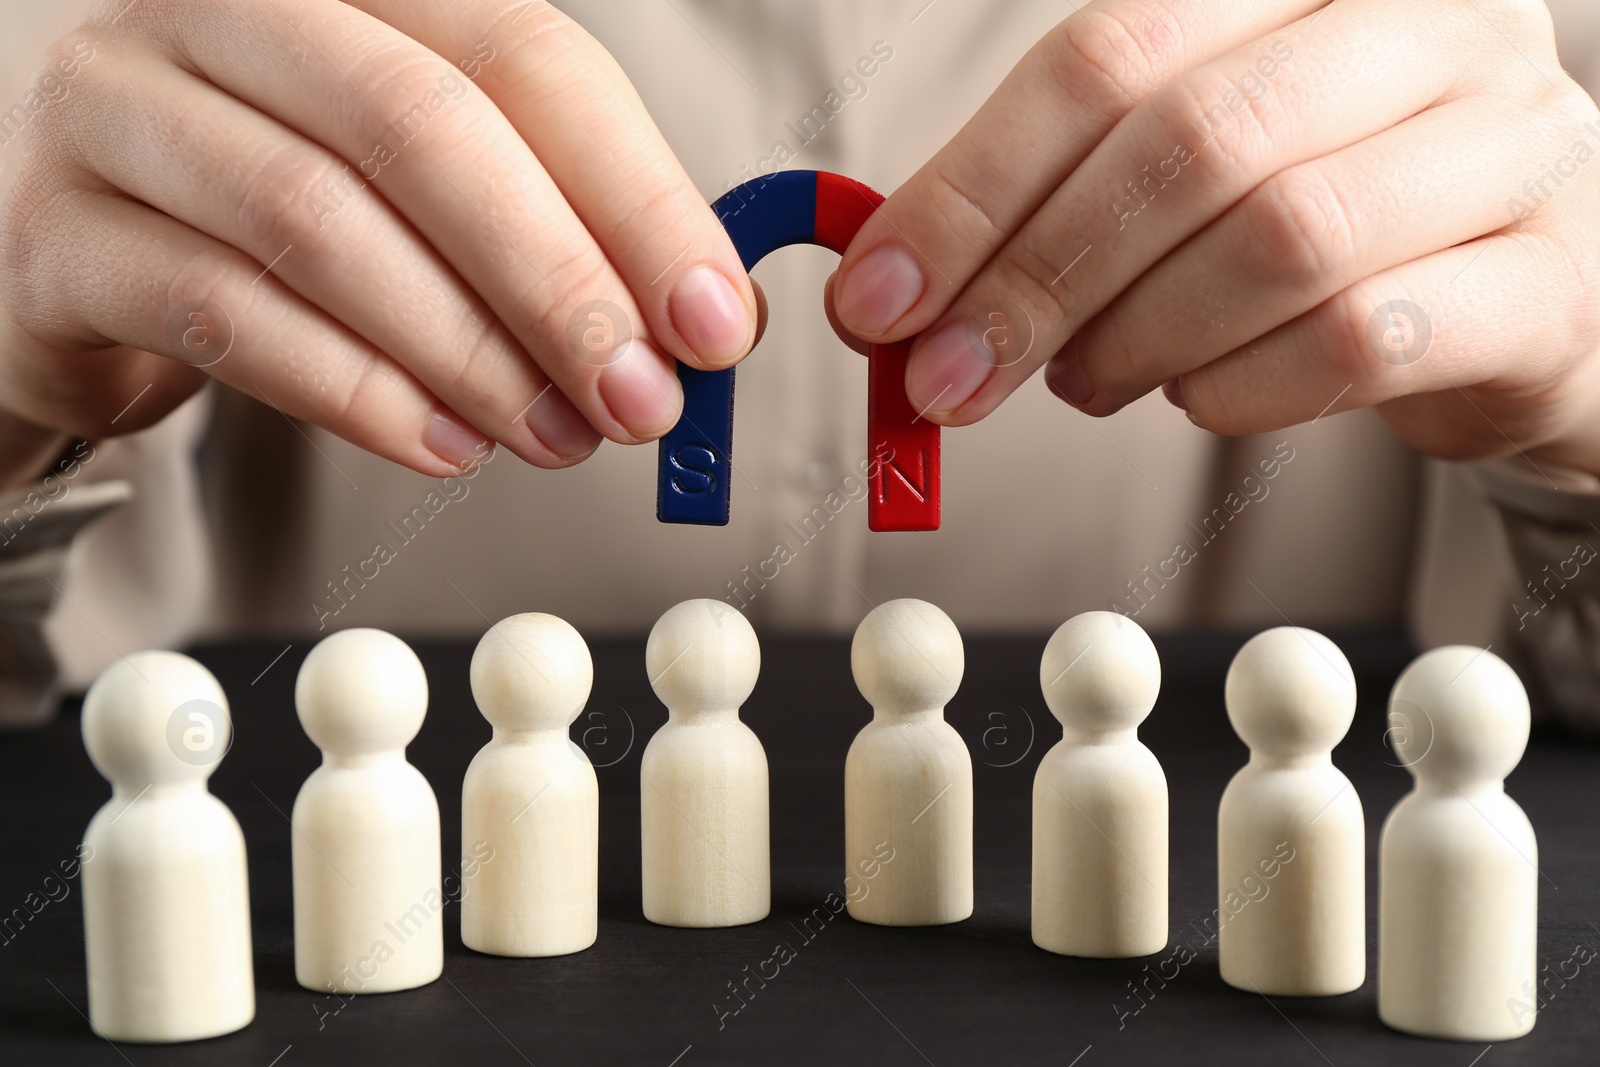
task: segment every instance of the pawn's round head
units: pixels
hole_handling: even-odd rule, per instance
[[[858,690],[875,709],[905,712],[942,708],[955,695],[964,674],[964,645],[953,621],[938,607],[917,599],[901,599],[883,603],[868,614],[855,630],[850,661]]]
[[[1238,736],[1256,753],[1278,757],[1307,756],[1329,752],[1345,736],[1352,722],[1356,705],[1356,685],[1350,665],[1338,647],[1325,636],[1307,629],[1287,626],[1267,630],[1248,640],[1233,659],[1225,681],[1225,700],[1228,716]]]
[[[485,719],[498,728],[517,730],[563,729],[577,718],[589,697],[593,680],[593,664],[587,645],[573,626],[553,615],[527,612],[509,617],[491,626],[477,645],[471,662],[470,679],[474,698]]]
[[[103,776],[124,788],[205,781],[231,745],[232,731],[226,696],[216,679],[206,668],[187,656],[168,651],[145,651],[121,658],[101,673],[86,694],[80,727],[91,760]]]
[[[752,693],[760,671],[760,646],[754,631],[745,616],[723,601],[699,598],[678,604],[659,617],[647,640],[646,667],[652,688],[669,710],[737,710]]]
[[[321,640],[306,657],[297,677],[295,697],[299,718],[310,739],[328,754],[356,756],[403,750],[421,728],[429,699],[426,675],[415,653],[399,638],[377,629],[355,628],[337,632]]]
[[[1492,652],[1469,646],[1446,646],[1424,653],[1403,671],[1390,694],[1388,736],[1399,758],[1420,781],[1474,784],[1502,780],[1520,761],[1529,737],[1530,709],[1525,689],[1512,668]]]
[[[1158,653],[1146,632],[1131,619],[1110,611],[1089,611],[1067,620],[1054,633],[1047,644],[1040,662],[1040,682],[1047,705],[1064,727],[1095,733],[1136,728],[1152,711],[1160,689],[1161,671]]]

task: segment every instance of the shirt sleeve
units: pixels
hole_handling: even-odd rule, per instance
[[[94,447],[81,441],[40,482],[0,495],[0,728],[17,728],[44,723],[53,715],[60,696],[58,664],[43,631],[44,621],[60,599],[72,543],[79,531],[99,517],[129,501],[134,493],[130,482],[122,479],[80,485],[83,451]]]
[[[1471,465],[1471,475],[1500,513],[1519,584],[1509,592],[1503,630],[1509,659],[1518,669],[1535,702],[1579,733],[1600,735],[1600,478],[1577,471],[1510,457]]]

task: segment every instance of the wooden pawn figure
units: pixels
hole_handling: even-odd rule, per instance
[[[1514,670],[1490,651],[1454,645],[1424,653],[1402,673],[1390,695],[1390,735],[1399,758],[1415,778],[1414,788],[1391,811],[1382,829],[1379,854],[1378,1009],[1381,1021],[1398,1030],[1434,1038],[1494,1042],[1522,1036],[1533,1028],[1538,1000],[1536,945],[1539,872],[1536,835],[1521,807],[1504,792],[1504,779],[1520,761],[1529,735],[1529,702]]]
[[[1246,991],[1285,996],[1331,996],[1359,989],[1365,979],[1365,837],[1363,809],[1352,783],[1331,762],[1332,749],[1347,734],[1356,709],[1356,684],[1349,663],[1333,641],[1314,631],[1287,626],[1266,630],[1247,641],[1233,659],[1225,681],[1226,712],[1237,734],[1250,747],[1250,759],[1225,788],[1218,814],[1218,940],[1221,977],[1229,984]]]
[[[768,764],[759,739],[739,717],[740,707],[753,691],[760,669],[760,649],[755,633],[743,615],[723,601],[703,599],[679,603],[660,617],[646,641],[646,667],[651,684],[670,716],[647,744],[641,763],[641,828],[643,912],[650,922],[679,927],[726,927],[759,921],[770,913],[770,880]]]
[[[477,645],[470,667],[471,689],[479,709],[494,727],[493,738],[474,756],[463,781],[461,934],[464,945],[477,951],[503,956],[540,957],[573,953],[589,947],[596,940],[599,800],[596,774],[585,752],[569,740],[568,729],[588,701],[593,681],[592,659],[584,640],[570,624],[549,614],[529,613],[508,617],[490,628]]]
[[[891,926],[929,926],[963,921],[973,912],[973,795],[971,757],[963,739],[944,719],[944,707],[956,692],[964,672],[964,649],[960,634],[948,616],[934,605],[913,598],[884,602],[867,615],[855,631],[850,659],[857,688],[873,707],[874,717],[858,734],[849,749],[845,769],[846,875],[865,888],[863,894],[847,893],[849,913],[858,921]]]
[[[298,673],[295,696],[301,726],[323,752],[323,764],[309,776],[299,792],[291,816],[296,981],[308,989],[345,994],[381,993],[421,986],[440,977],[443,961],[440,822],[436,798],[424,776],[405,759],[405,748],[422,726],[428,702],[427,680],[421,662],[401,639],[377,629],[359,628],[332,633],[313,648]]]
[[[1047,705],[1063,726],[1063,737],[1041,760],[1033,788],[1032,937],[1037,946],[1064,955],[1105,958],[1137,957],[1161,951],[1168,941],[1168,790],[1164,773],[1154,754],[1138,739],[1137,729],[1154,707],[1161,683],[1160,659],[1146,632],[1130,619],[1109,611],[1091,611],[1068,620],[1050,637],[1040,662],[1040,682]]]
[[[86,749],[97,770],[112,783],[113,796],[90,821],[81,850],[90,1025],[96,1033],[115,1042],[190,1042],[236,1031],[252,1021],[255,1008],[245,843],[239,825],[227,807],[207,790],[206,782],[232,740],[226,697],[212,673],[189,657],[166,651],[147,651],[121,658],[99,676],[85,697],[81,726]]]

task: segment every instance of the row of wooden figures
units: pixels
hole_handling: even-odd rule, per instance
[[[225,694],[208,670],[176,652],[144,652],[109,667],[87,694],[82,724],[87,751],[114,791],[88,828],[83,870],[90,1018],[96,1031],[115,1040],[180,1042],[230,1032],[250,1022],[254,1007],[244,839],[231,813],[204,785],[231,739]],[[1534,1017],[1537,858],[1533,828],[1502,786],[1526,745],[1530,714],[1521,682],[1489,651],[1456,646],[1425,653],[1403,672],[1390,696],[1391,739],[1417,783],[1385,821],[1380,854],[1378,1011],[1384,1023],[1420,1035],[1494,1042],[1528,1032]],[[1360,799],[1329,756],[1355,716],[1355,678],[1341,650],[1319,633],[1285,626],[1258,634],[1237,653],[1226,678],[1227,715],[1252,755],[1227,788],[1218,813],[1218,934],[1221,975],[1232,986],[1264,994],[1317,997],[1355,991],[1365,980],[1364,821]],[[408,989],[440,977],[443,961],[439,812],[432,789],[403,753],[424,719],[429,687],[420,661],[396,636],[355,628],[328,636],[306,657],[295,686],[299,719],[325,759],[300,790],[292,814],[295,969],[303,987],[348,995]],[[470,949],[503,956],[553,956],[586,949],[597,937],[598,787],[592,765],[566,734],[590,696],[593,662],[579,633],[552,615],[523,613],[494,624],[477,646],[470,669],[473,696],[495,733],[466,770],[462,801],[461,938]],[[1136,733],[1158,698],[1160,659],[1144,630],[1118,613],[1088,612],[1061,625],[1041,657],[1040,685],[1064,735],[1039,764],[1033,794],[1032,938],[1043,949],[1072,956],[1122,958],[1159,953],[1168,939],[1168,793],[1163,770]],[[759,644],[746,618],[720,600],[679,603],[652,628],[645,653],[650,682],[670,714],[642,755],[642,908],[649,921],[685,928],[754,923],[769,914],[768,770],[762,745],[737,715],[759,674]],[[857,628],[852,649],[854,680],[875,711],[846,758],[846,880],[873,877],[871,894],[847,893],[855,920],[893,926],[960,922],[973,913],[971,755],[942,714],[965,670],[962,639],[947,615],[925,601],[899,600],[877,607]]]

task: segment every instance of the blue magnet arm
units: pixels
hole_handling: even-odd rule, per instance
[[[684,393],[683,417],[659,442],[657,519],[668,524],[725,525],[729,522],[733,433],[734,370],[701,371],[679,363],[676,370]],[[817,180],[815,171],[784,171],[748,182],[729,191],[711,206],[731,238],[747,272],[772,251],[785,246],[813,242],[816,222]]]

